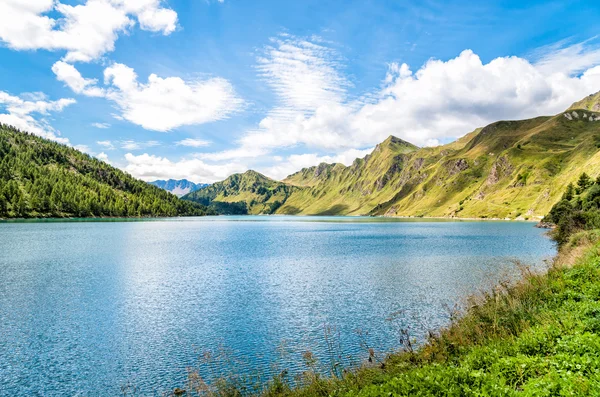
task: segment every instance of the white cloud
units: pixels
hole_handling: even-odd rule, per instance
[[[96,142],[97,144],[106,148],[109,150],[113,150],[115,148],[113,144],[110,140],[107,140],[103,141],[98,141]]]
[[[282,35],[271,40],[272,44],[264,48],[261,54],[257,59],[259,76],[276,94],[277,104],[260,122],[256,129],[251,130],[238,141],[240,148],[205,155],[205,159],[223,160],[241,157],[253,157],[266,154],[273,148],[292,146],[302,143],[319,147],[338,148],[345,132],[341,130],[336,131],[333,121],[329,117],[346,118],[354,105],[347,102],[347,89],[352,86],[341,71],[341,57],[332,49],[328,47],[317,38],[311,40],[298,38],[290,35]],[[305,124],[313,117],[327,112],[328,116],[320,119],[310,127]],[[305,134],[306,128],[312,128],[312,135]]]
[[[94,79],[89,79],[83,78],[79,71],[72,65],[62,61],[58,61],[52,66],[52,70],[57,77],[58,80],[63,82],[76,93],[92,97],[102,97],[106,94],[104,90],[96,86],[98,80]]]
[[[93,153],[90,147],[87,145],[79,144],[81,145],[74,145],[73,148],[84,153],[90,154],[94,154]]]
[[[109,160],[108,155],[104,152],[98,153],[95,157],[104,162],[108,164],[112,164],[111,163]]]
[[[537,68],[548,74],[554,74],[557,70],[565,74],[570,75],[574,73],[584,72],[588,69],[600,64],[600,52],[595,44],[597,37],[580,43],[577,43],[569,46],[565,40],[549,46],[543,47],[534,52],[532,57]]]
[[[185,178],[197,182],[210,183],[222,180],[234,173],[246,171],[248,166],[240,163],[231,163],[220,165],[215,165],[207,164],[199,159],[184,159],[174,162],[166,158],[148,154],[144,154],[137,156],[129,153],[124,156],[127,162],[125,170],[135,177],[148,181],[159,179],[181,179]]]
[[[200,139],[196,139],[189,138],[176,142],[176,145],[180,146],[193,147],[195,148],[208,146],[212,143],[211,142],[204,140]]]
[[[6,113],[0,113],[0,123],[11,125],[21,130],[49,139],[65,144],[69,143],[68,139],[61,136],[55,129],[51,127],[45,117],[55,112],[61,112],[66,107],[75,103],[75,99],[65,98],[54,101],[48,101],[43,93],[34,93],[22,94],[21,97],[13,96],[0,90],[0,108],[4,108]],[[31,114],[38,114],[37,118]]]
[[[101,129],[107,129],[111,127],[111,125],[107,123],[101,123],[95,122],[97,123],[92,123],[91,125],[96,128]]]
[[[72,6],[55,0],[3,0],[0,4],[0,40],[14,50],[35,50],[40,49],[66,51],[65,60],[69,62],[88,62],[98,58],[104,54],[114,50],[114,45],[120,33],[127,33],[136,23],[131,17],[136,18],[142,29],[169,35],[176,29],[177,15],[175,11],[161,6],[162,0],[88,0],[84,3]]]
[[[59,61],[52,68],[58,80],[62,81],[75,92],[83,95],[104,97],[115,102],[122,112],[118,119],[125,119],[146,129],[165,132],[181,126],[201,124],[224,119],[241,108],[243,102],[237,95],[232,85],[226,80],[220,78],[186,81],[178,77],[162,78],[154,74],[149,75],[147,83],[140,83],[134,69],[122,64],[116,63],[104,70],[104,88],[98,87],[96,80],[83,78],[73,65]]]
[[[265,47],[263,55],[259,56],[257,60],[258,64],[257,68],[261,77],[276,93],[280,102],[278,108],[285,110],[294,110],[311,112],[320,106],[332,103],[340,103],[345,97],[346,89],[350,84],[339,71],[340,67],[340,59],[335,51],[318,42],[301,39],[288,35],[283,35],[279,38],[272,39],[272,45]],[[275,109],[276,113],[281,109]]]
[[[121,148],[127,150],[140,150],[146,148],[158,146],[161,144],[157,141],[153,141],[139,142],[132,140],[126,140],[124,141],[120,141],[119,143]]]
[[[474,129],[502,119],[524,119],[546,114],[555,114],[565,109],[573,102],[600,89],[600,50],[597,44],[589,42],[567,46],[563,43],[538,53],[535,61],[517,57],[499,57],[485,64],[473,51],[465,50],[455,58],[445,61],[431,59],[415,72],[406,64],[391,64],[387,73],[382,80],[383,86],[378,92],[370,93],[359,99],[348,98],[346,88],[349,84],[341,73],[339,57],[321,41],[312,42],[287,36],[276,40],[258,60],[259,72],[277,95],[279,102],[255,129],[246,132],[238,142],[239,147],[222,152],[203,154],[205,159],[221,160],[267,154],[273,150],[300,146],[338,153],[351,149],[373,146],[392,134],[418,145],[437,145],[443,140],[455,139]]]

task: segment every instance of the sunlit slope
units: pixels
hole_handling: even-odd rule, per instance
[[[371,154],[362,159],[356,159],[352,165],[348,167],[338,164],[333,166],[321,165],[303,170],[286,178],[283,182],[306,187],[295,192],[277,212],[288,214],[316,214],[320,215],[361,214],[369,213],[376,205],[392,198],[396,192],[390,182],[399,170],[403,168],[407,160],[411,158],[410,154],[420,149],[415,146],[398,138],[391,136],[377,146]]]
[[[575,179],[584,170],[593,174],[600,173],[600,159],[597,146],[600,142],[600,113],[578,110],[572,110],[553,117],[542,117],[521,121],[501,121],[474,132],[459,141],[444,146],[405,151],[390,145],[391,137],[376,148],[372,155],[357,161],[350,167],[332,169],[323,180],[305,185],[310,187],[294,193],[277,212],[295,214],[363,214],[406,216],[438,216],[511,218],[543,216],[560,197],[565,184]],[[301,185],[297,175],[293,175],[285,181]]]

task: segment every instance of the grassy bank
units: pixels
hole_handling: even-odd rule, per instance
[[[572,235],[569,241],[564,243],[550,270],[545,274],[533,274],[523,268],[524,276],[520,283],[500,285],[486,295],[472,298],[465,313],[456,317],[450,326],[436,335],[431,335],[427,344],[413,351],[408,340],[404,343],[406,352],[392,354],[380,363],[375,359],[352,371],[332,371],[331,376],[323,376],[312,370],[309,356],[307,360],[307,371],[300,377],[289,380],[285,373],[250,393],[225,379],[210,389],[196,374],[191,375],[189,384],[176,391],[182,395],[215,395],[222,396],[255,394],[267,396],[468,396],[489,396],[523,395],[540,396],[575,395],[600,395],[600,231],[586,231]]]

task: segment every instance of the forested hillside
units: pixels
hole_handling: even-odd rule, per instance
[[[53,217],[129,217],[203,215],[207,214],[206,207],[190,202],[180,200],[172,194],[137,179],[103,162],[70,147],[19,131],[12,127],[0,124],[0,218]]]

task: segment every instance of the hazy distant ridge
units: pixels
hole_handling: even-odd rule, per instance
[[[198,184],[192,182],[186,179],[176,180],[170,179],[168,180],[158,180],[150,182],[149,183],[162,189],[170,192],[174,194],[179,197],[183,196],[190,193],[209,186],[209,184],[198,183]]]

